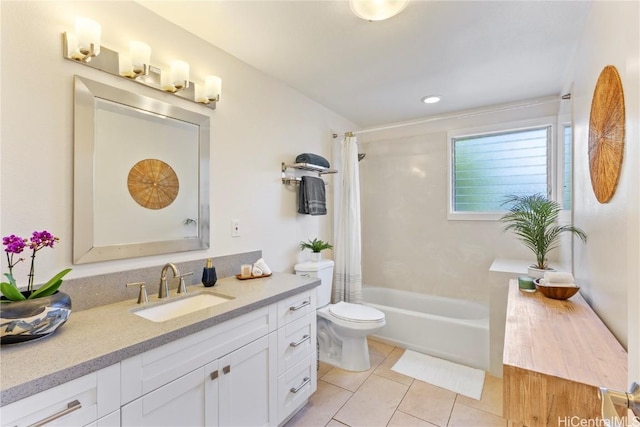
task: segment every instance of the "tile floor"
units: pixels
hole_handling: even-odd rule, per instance
[[[303,426],[307,427],[326,426],[332,427],[357,426],[376,427],[380,426],[457,427],[506,427],[507,423],[502,417],[502,380],[486,374],[483,392],[480,400],[475,400],[392,371],[391,368],[405,350],[373,340],[369,340],[369,349],[372,368],[364,372],[350,372],[321,363],[318,375],[318,387],[306,406],[287,423],[286,427]]]

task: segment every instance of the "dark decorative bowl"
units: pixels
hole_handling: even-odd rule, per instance
[[[71,314],[71,299],[68,294],[58,291],[52,295],[45,297],[22,301],[6,302],[3,296],[0,305],[0,344],[13,344],[45,337],[52,333],[65,323]],[[29,292],[23,292],[23,295],[28,296]]]
[[[548,286],[539,284],[539,279],[537,279],[533,282],[535,282],[537,291],[538,291],[548,298],[559,300],[566,300],[572,297],[581,289],[577,286]]]

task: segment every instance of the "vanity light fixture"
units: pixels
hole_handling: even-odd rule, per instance
[[[350,0],[350,6],[353,13],[357,16],[368,21],[380,21],[388,19],[400,13],[408,4],[408,0]]]
[[[174,93],[189,88],[189,64],[183,61],[176,60],[171,63],[171,67],[169,72],[161,72],[161,87],[163,91]]]
[[[63,33],[63,57],[68,59],[114,75],[119,76],[155,89],[170,92],[179,97],[215,109],[220,98],[221,86],[221,79],[216,76],[207,76],[203,85],[197,86],[188,80],[190,67],[187,62],[176,60],[171,63],[170,70],[163,70],[150,64],[151,48],[148,44],[140,41],[130,41],[128,52],[119,53],[100,45],[101,31],[101,24],[86,18],[76,18],[76,33],[67,32]]]
[[[133,73],[137,76],[142,75],[147,75],[149,71],[149,67],[151,54],[151,48],[148,44],[138,41],[130,41],[130,52],[132,69]]]
[[[421,101],[426,104],[434,104],[440,102],[441,98],[440,96],[436,95],[430,95],[422,98]]]
[[[171,83],[173,87],[177,90],[181,90],[189,87],[189,64],[183,61],[176,60],[171,63]]]
[[[217,76],[205,76],[205,83],[204,88],[196,92],[196,101],[200,103],[207,104],[219,101],[221,92],[221,78]]]
[[[85,62],[89,62],[92,58],[97,56],[100,52],[101,25],[95,21],[87,18],[76,18],[75,23],[75,33],[67,46],[67,54],[73,57],[73,59]]]
[[[138,41],[131,41],[129,44],[130,48],[128,54],[126,53],[119,54],[119,74],[124,77],[131,78],[136,78],[144,75],[148,75],[150,65],[151,48],[148,44]]]

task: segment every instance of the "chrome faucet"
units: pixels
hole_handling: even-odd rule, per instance
[[[629,392],[623,392],[609,389],[602,387],[599,388],[599,396],[601,400],[601,412],[603,419],[607,420],[610,427],[625,425],[615,408],[617,406],[630,409],[636,416],[640,416],[640,385],[634,382],[631,386]]]
[[[169,295],[169,289],[168,280],[166,276],[167,269],[171,268],[174,278],[180,276],[180,274],[176,266],[172,263],[166,263],[162,269],[158,295],[158,298],[167,298]]]

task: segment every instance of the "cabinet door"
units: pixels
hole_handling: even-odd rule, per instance
[[[277,362],[276,358],[277,348],[277,334],[273,332],[221,358],[219,366],[220,371],[219,384],[219,426],[260,426],[275,425],[277,417]]]
[[[121,425],[120,423],[121,419],[120,410],[117,410],[108,415],[105,416],[99,419],[95,422],[88,425],[84,427],[120,427]]]
[[[204,403],[205,399],[204,366],[163,386],[152,392],[137,399],[121,408],[122,426],[205,426],[205,414]]]
[[[219,391],[220,377],[222,373],[220,369],[219,359],[206,365],[204,373],[205,375],[205,425],[208,427],[215,427],[219,426],[219,398],[220,394]]]

